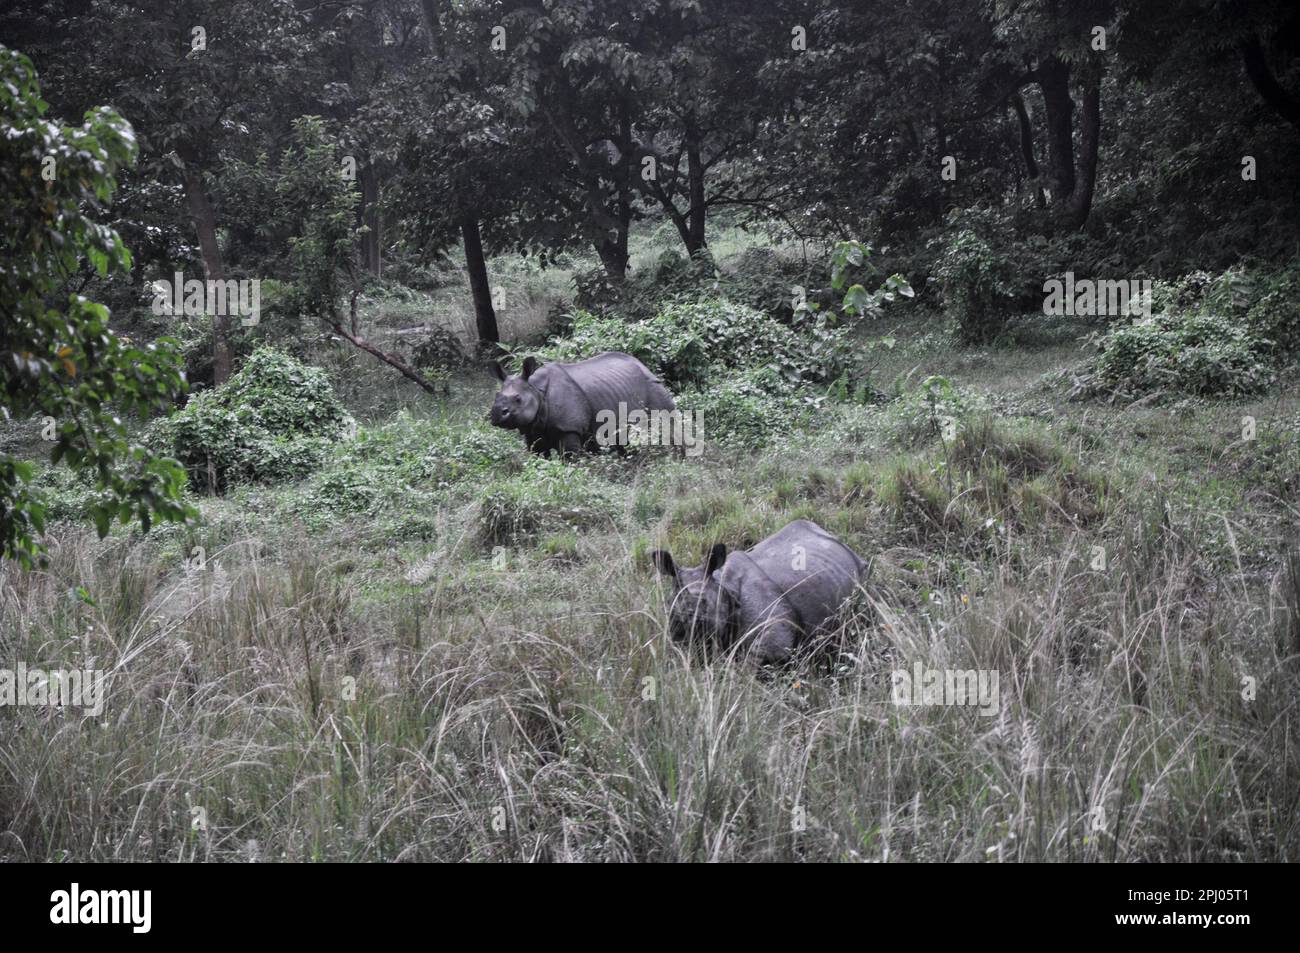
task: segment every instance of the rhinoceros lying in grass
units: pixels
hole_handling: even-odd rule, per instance
[[[552,363],[539,367],[535,357],[525,358],[520,375],[508,376],[499,364],[493,364],[493,372],[503,383],[489,414],[494,426],[521,431],[526,447],[546,456],[557,449],[569,456],[584,448],[596,449],[596,437],[610,414],[619,420],[620,404],[624,405],[621,420],[636,412],[675,411],[675,400],[654,374],[636,358],[622,352],[607,352],[577,363]]]
[[[726,650],[735,647],[764,663],[784,662],[798,646],[819,633],[857,586],[867,564],[839,540],[811,521],[797,519],[748,550],[728,553],[725,544],[715,544],[702,568],[678,568],[669,552],[656,550],[652,555],[659,572],[672,579],[675,587],[670,613],[671,633],[676,641],[700,640]]]

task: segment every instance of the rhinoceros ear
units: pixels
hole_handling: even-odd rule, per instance
[[[706,576],[710,575],[715,571],[721,568],[725,562],[727,555],[727,548],[725,544],[721,543],[716,543],[711,549],[706,562],[705,569]]]
[[[499,361],[494,361],[490,363],[489,367],[494,377],[503,382],[507,379],[507,373]]]
[[[651,553],[651,557],[656,567],[661,574],[671,577],[676,581],[678,576],[677,568],[673,559],[669,552],[662,550],[655,550]]]
[[[528,380],[538,367],[538,363],[535,357],[530,355],[526,357],[523,363],[521,375],[524,380]]]

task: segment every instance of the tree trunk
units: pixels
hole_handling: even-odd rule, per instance
[[[1070,218],[1072,226],[1077,229],[1083,228],[1089,216],[1094,193],[1101,127],[1100,98],[1102,71],[1100,64],[1094,64],[1087,70],[1082,99],[1078,168],[1076,174],[1075,190],[1070,198]]]
[[[1053,56],[1039,65],[1035,75],[1044,99],[1048,137],[1048,163],[1053,189],[1052,201],[1054,205],[1063,205],[1068,202],[1075,189],[1075,173],[1073,143],[1073,114],[1074,104],[1069,91],[1070,65]]]
[[[613,220],[597,249],[608,276],[618,284],[625,280],[628,261],[628,235],[632,212],[633,143],[630,114],[627,102],[623,100],[620,110],[620,123],[617,145],[619,152],[617,161],[610,170],[615,181],[614,211]]]
[[[701,152],[700,134],[694,115],[688,115],[685,125],[689,188],[688,229],[685,239],[688,254],[692,256],[706,247],[706,223],[705,172]]]
[[[361,195],[360,222],[369,229],[360,238],[362,264],[365,271],[376,277],[382,277],[382,262],[381,249],[382,221],[378,204],[381,197],[381,192],[378,174],[371,159],[367,156],[360,175]]]
[[[627,236],[627,226],[622,224],[611,227],[608,237],[596,243],[596,249],[607,276],[616,283],[621,283],[625,280],[628,261]]]
[[[677,208],[669,197],[660,189],[656,189],[655,193],[665,211],[674,225],[684,245],[690,255],[692,243],[691,235],[692,231],[690,222],[687,215],[683,215]]]
[[[1278,83],[1268,65],[1263,47],[1258,37],[1252,34],[1249,38],[1241,43],[1240,47],[1247,75],[1261,97],[1279,115],[1300,130],[1300,102]]]
[[[1019,124],[1021,151],[1030,185],[1034,192],[1036,205],[1040,208],[1045,207],[1045,197],[1039,180],[1040,170],[1034,154],[1033,131],[1031,120],[1022,95],[1018,90],[1011,98],[1011,103],[1016,113]]]
[[[695,252],[705,247],[705,205],[703,199],[703,176],[701,167],[700,186],[697,195],[693,181],[689,187],[688,198],[692,203],[684,213],[677,207],[674,200],[657,181],[650,182],[648,191],[658,202],[678,232],[680,238],[689,255],[694,256]],[[699,155],[697,150],[695,157],[698,161]]]
[[[225,272],[217,237],[215,216],[203,185],[202,173],[194,163],[186,162],[183,178],[184,190],[189,210],[197,235],[207,281],[225,281]],[[216,313],[213,317],[213,384],[218,387],[230,378],[233,362],[233,356],[229,341],[230,316]]]
[[[500,353],[500,339],[496,315],[493,307],[490,287],[482,245],[479,220],[471,214],[462,218],[460,225],[475,314],[476,327],[481,350],[494,354]]]

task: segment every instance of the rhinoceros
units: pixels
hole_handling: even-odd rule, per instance
[[[609,415],[625,421],[633,412],[676,411],[674,399],[656,376],[635,357],[622,352],[606,352],[576,363],[553,362],[540,367],[534,357],[525,358],[520,375],[508,376],[499,363],[492,364],[493,373],[503,382],[489,413],[492,425],[521,432],[526,446],[535,452],[548,456],[556,449],[569,456],[582,449],[596,450],[596,437]]]
[[[747,653],[761,663],[778,663],[787,660],[796,648],[825,631],[828,623],[865,575],[867,564],[852,550],[814,522],[796,519],[748,550],[728,552],[725,544],[715,544],[701,568],[678,568],[669,552],[658,549],[651,554],[658,571],[673,580],[674,590],[670,611],[670,628],[675,641],[692,641]]]

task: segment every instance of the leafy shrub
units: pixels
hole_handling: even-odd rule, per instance
[[[813,410],[816,401],[799,394],[798,390],[770,367],[759,367],[732,373],[713,382],[707,388],[685,392],[678,402],[682,409],[701,413],[702,434],[696,434],[707,443],[711,441],[733,446],[760,447],[770,443],[773,438],[794,432]]]
[[[1152,294],[1153,321],[1115,328],[1098,342],[1102,352],[1093,364],[1087,390],[1131,394],[1161,391],[1207,396],[1234,396],[1258,393],[1274,381],[1279,362],[1300,349],[1300,268],[1292,266],[1273,272],[1253,272],[1235,267],[1216,275],[1205,271],[1191,272],[1173,280],[1156,280]]]
[[[435,488],[444,489],[458,483],[493,472],[498,472],[517,464],[522,445],[517,435],[481,424],[445,431],[428,445],[418,464],[421,479],[431,482]]]
[[[902,447],[913,447],[941,435],[949,421],[954,426],[972,411],[972,399],[957,389],[947,377],[932,375],[921,382],[920,386],[903,394],[893,409],[894,422],[891,429],[891,439]]]
[[[1159,314],[1150,321],[1115,328],[1100,340],[1101,353],[1093,365],[1097,387],[1118,393],[1147,393],[1161,391],[1206,396],[1236,396],[1259,392],[1270,384],[1276,375],[1268,355],[1273,344],[1233,318],[1194,313]]]
[[[938,283],[944,305],[956,320],[959,337],[966,343],[987,343],[998,336],[1015,310],[1021,289],[1016,280],[1011,266],[987,241],[971,230],[963,229],[954,233],[943,245],[933,275]]]
[[[603,267],[598,266],[574,274],[572,279],[575,287],[574,305],[579,310],[599,312],[616,304],[620,298],[620,286],[610,278]]]
[[[587,311],[578,311],[572,315],[572,330],[568,338],[554,339],[542,353],[551,360],[570,361],[583,360],[605,351],[623,351],[636,357],[660,377],[669,388],[675,390],[688,383],[702,380],[707,376],[708,360],[701,342],[683,332],[677,321],[663,315],[644,322],[627,322],[615,317],[602,317]]]
[[[96,503],[106,502],[108,495],[97,489],[92,475],[84,472],[79,473],[65,467],[53,466],[39,469],[30,485],[44,509],[46,521],[82,521],[89,518]]]
[[[785,323],[794,319],[794,287],[802,287],[809,301],[829,308],[834,298],[829,292],[829,275],[824,268],[813,268],[801,261],[788,261],[772,248],[764,246],[751,246],[729,261],[722,274],[722,291],[728,299],[760,310]]]
[[[301,476],[318,468],[350,418],[335,395],[324,372],[272,348],[258,348],[239,371],[222,386],[193,396],[183,409],[156,425],[151,440],[168,445],[198,486],[215,492],[237,482],[272,482]]]
[[[233,319],[227,333],[227,340],[236,362],[244,360],[260,346],[274,343],[289,350],[303,337],[301,319],[294,313],[296,293],[293,287],[272,279],[261,279],[258,324],[246,326],[238,319]],[[167,330],[179,343],[178,351],[183,357],[187,383],[196,391],[212,386],[214,373],[214,331],[212,318],[208,315],[171,314],[169,309],[163,314]]]
[[[571,337],[553,341],[545,356],[557,360],[581,360],[606,350],[623,351],[639,358],[674,391],[700,384],[733,370],[772,367],[788,382],[826,382],[840,376],[848,359],[847,329],[828,327],[819,335],[802,335],[755,309],[729,301],[711,300],[672,302],[653,318],[638,323],[584,313],[575,314]]]
[[[1300,352],[1300,264],[1292,263],[1289,267],[1275,272],[1261,275],[1252,287],[1252,300],[1247,311],[1247,321],[1255,332],[1272,343],[1281,357]]]
[[[378,428],[358,428],[355,439],[336,445],[330,458],[305,486],[298,510],[303,513],[321,511],[342,515],[373,514],[386,502],[398,496],[405,496],[413,484],[422,482],[421,460],[428,443],[427,428],[420,426],[404,412]]]
[[[1211,273],[1203,271],[1193,271],[1172,279],[1158,279],[1153,282],[1151,306],[1153,313],[1168,313],[1200,309],[1215,278]]]
[[[1000,336],[1013,316],[1030,312],[1041,314],[1045,280],[1071,270],[1078,279],[1116,273],[1125,267],[1099,242],[1091,242],[1085,234],[1075,231],[1042,235],[1043,222],[1037,211],[975,207],[955,211],[936,229],[925,246],[933,258],[928,267],[927,291],[936,290],[941,304],[951,312],[960,342],[972,344],[987,343]]]
[[[470,363],[459,339],[453,332],[439,325],[435,325],[422,335],[413,347],[412,362],[427,380],[441,388],[444,394],[450,394],[449,382],[452,372],[462,369]]]
[[[510,544],[535,536],[544,530],[552,531],[600,524],[612,517],[621,507],[613,487],[598,481],[587,469],[551,459],[531,457],[517,475],[489,483],[479,501],[479,525],[484,540],[490,544]]]
[[[868,280],[880,277],[880,270],[869,261],[873,251],[869,245],[855,240],[837,242],[831,253],[831,288],[844,296],[837,305],[848,317],[872,317],[880,314],[884,305],[896,301],[899,297],[912,298],[915,293],[907,281],[900,273],[887,276],[875,291],[869,291],[857,278]],[[796,316],[821,309],[814,302],[805,309],[796,309]]]

